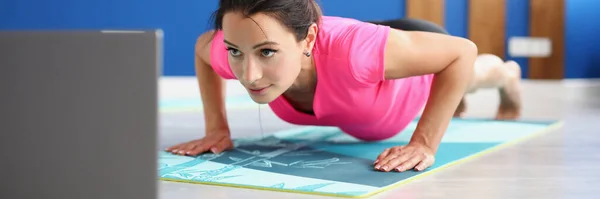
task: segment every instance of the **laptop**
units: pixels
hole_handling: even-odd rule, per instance
[[[127,31],[99,30],[92,31],[0,31],[0,172],[2,183],[0,187],[0,198],[37,198],[124,199],[157,199],[158,103],[158,81],[162,65],[162,34],[161,30],[143,31]]]

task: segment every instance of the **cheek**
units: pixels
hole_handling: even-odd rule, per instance
[[[286,81],[288,80],[293,81],[298,72],[300,66],[300,62],[297,57],[289,56],[280,56],[275,59],[273,59],[269,62],[267,67],[265,67],[265,76],[269,78],[270,80],[275,81]]]

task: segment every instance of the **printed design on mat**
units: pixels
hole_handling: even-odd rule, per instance
[[[311,192],[316,192],[354,196],[362,195],[371,191],[376,187],[356,185],[341,182],[337,182],[315,178],[304,178],[296,176],[260,171],[254,172],[254,169],[249,169],[246,167],[253,167],[253,164],[246,164],[244,168],[244,162],[238,160],[235,164],[219,164],[209,160],[220,157],[223,158],[227,157],[224,152],[218,155],[208,154],[197,157],[189,157],[174,155],[165,152],[161,152],[160,164],[161,177],[168,179],[203,182],[211,182],[252,186],[298,191]],[[309,155],[311,151],[301,152],[294,152],[288,153],[292,156],[302,155]],[[354,187],[352,193],[344,190],[349,186]],[[329,161],[320,161],[327,165],[332,165]],[[314,169],[314,166],[305,168],[306,169]],[[265,165],[257,165],[262,168]],[[268,150],[267,154],[273,152]],[[288,155],[284,153],[280,156]],[[183,169],[174,169],[184,167]],[[320,170],[325,168],[316,168]]]
[[[161,153],[159,164],[159,174],[164,179],[203,182],[287,190],[333,194],[341,196],[362,196],[423,173],[411,171],[403,172],[377,172],[372,169],[373,160],[384,149],[394,146],[407,144],[407,138],[411,135],[410,128],[398,136],[381,142],[359,142],[350,138],[335,128],[315,128],[295,129],[273,134],[265,138],[255,138],[235,140],[236,149],[219,154],[206,154],[196,157],[177,156],[165,152]],[[456,120],[451,124],[436,156],[436,162],[430,169],[435,169],[511,140],[521,138],[548,127],[549,123],[525,123],[467,120]]]
[[[273,172],[269,169],[280,170],[274,173],[286,175],[282,170],[305,170],[307,169],[312,170],[316,169],[323,170],[336,165],[352,165],[352,159],[339,154],[331,153],[322,150],[310,148],[309,145],[315,141],[305,140],[298,142],[292,142],[280,140],[274,137],[268,137],[264,139],[250,143],[242,143],[233,150],[224,152],[220,154],[204,154],[197,157],[190,157],[174,155],[166,152],[161,152],[159,164],[159,172],[161,178],[190,181],[207,182],[221,182],[219,183],[235,182],[236,180],[227,180],[235,178],[256,178],[259,176],[251,176],[245,175],[249,172],[234,172],[241,169],[257,169],[262,171]],[[300,191],[317,191],[322,188],[338,184],[344,187],[343,182],[338,183],[312,175],[314,182],[310,183],[296,182],[286,187],[285,184],[290,182],[288,179],[274,185],[256,183],[248,185],[286,189]],[[369,191],[360,189],[355,193],[346,193],[350,195],[366,193]],[[337,193],[339,188],[334,187],[329,190],[324,192]],[[318,140],[334,134],[322,134],[322,136],[314,137]],[[289,175],[289,177],[301,179],[296,175]],[[220,163],[209,166],[210,163]],[[303,172],[306,173],[314,173],[314,171]],[[326,157],[322,154],[328,154]],[[270,180],[278,180],[274,178]],[[341,194],[346,192],[338,192]]]
[[[175,178],[185,180],[199,181],[210,182],[217,181],[223,179],[235,177],[240,175],[226,176],[218,176],[224,173],[240,168],[240,166],[232,165],[227,165],[223,167],[216,169],[205,170],[194,168],[196,166],[218,157],[222,154],[217,155],[215,154],[205,154],[199,157],[195,158],[190,158],[186,161],[178,164],[170,165],[168,160],[175,160],[179,159],[178,156],[173,155],[163,151],[160,155],[159,168],[159,176],[163,178]]]
[[[172,159],[177,159],[177,156],[172,156],[165,152],[161,153],[161,162],[159,162],[159,170],[162,176],[168,175],[176,171],[193,172],[184,168],[192,167],[207,161],[219,162],[234,166],[245,167],[250,167],[273,168],[275,165],[285,167],[301,168],[322,169],[332,165],[341,164],[350,164],[350,161],[343,161],[339,158],[334,156],[320,159],[314,159],[316,153],[327,152],[317,149],[307,148],[313,141],[307,141],[298,143],[288,142],[272,137],[267,138],[251,143],[238,143],[235,149],[218,154],[204,154],[195,158],[189,157],[189,161],[178,164],[172,165],[167,164],[166,161]],[[284,159],[288,159],[291,161],[276,161],[275,158]],[[280,158],[282,157],[293,157],[291,158]],[[317,139],[326,137],[322,136]],[[301,159],[305,157],[309,159]],[[205,172],[203,171],[195,171],[198,172]]]
[[[230,178],[238,178],[243,176],[228,174],[237,169],[244,168],[286,175],[316,179],[324,181],[333,181],[370,186],[376,185],[384,186],[388,183],[372,183],[376,180],[364,180],[375,172],[371,168],[372,160],[335,153],[320,149],[311,147],[311,145],[319,146],[322,141],[340,134],[339,131],[314,132],[301,137],[310,139],[294,140],[283,140],[272,136],[250,142],[239,141],[235,149],[217,155],[211,154],[206,154],[196,157],[177,156],[166,153],[161,157],[159,174],[163,178],[168,178],[206,182]],[[213,168],[206,166],[206,162],[218,163],[230,166],[225,168]],[[355,171],[357,170],[364,171],[354,175],[346,175],[340,174],[346,171]],[[306,134],[304,132],[300,132],[296,135]],[[304,184],[305,188],[311,184]]]
[[[245,167],[257,167],[272,168],[274,165],[286,167],[303,168],[312,168],[323,169],[330,165],[339,164],[348,164],[352,162],[341,162],[339,158],[334,157],[327,159],[307,161],[303,160],[299,160],[292,162],[286,162],[274,161],[269,158],[275,157],[277,156],[271,156],[273,152],[268,152],[264,153],[259,150],[250,151],[238,148],[234,150],[252,156],[245,158],[230,156],[229,159],[233,161],[232,165],[238,165],[240,164]],[[311,156],[314,152],[318,152],[321,150],[302,150],[298,151],[291,151],[283,154],[280,156]]]
[[[272,168],[275,166],[299,168],[304,168],[323,169],[329,166],[337,164],[349,164],[352,162],[346,161],[341,161],[340,158],[334,156],[332,157],[321,159],[302,159],[302,157],[310,158],[315,156],[318,153],[327,152],[319,149],[308,148],[309,145],[315,142],[314,140],[325,139],[331,136],[336,136],[332,133],[327,134],[322,134],[318,137],[314,137],[310,140],[303,140],[297,143],[291,142],[287,142],[272,136],[270,136],[255,142],[238,143],[238,146],[231,152],[225,152],[228,153],[233,153],[229,157],[232,165],[240,165],[246,167],[255,167]],[[290,157],[293,161],[276,161],[276,158],[285,159],[281,157]]]
[[[213,168],[203,165],[203,161],[225,165],[238,166],[242,168],[292,176],[374,187],[385,187],[399,180],[417,174],[412,172],[398,173],[385,173],[376,171],[372,169],[373,160],[366,157],[372,150],[358,150],[353,154],[335,152],[331,150],[334,145],[337,150],[359,149],[367,147],[368,143],[352,143],[344,144],[322,141],[340,135],[339,131],[313,131],[309,135],[302,132],[297,133],[293,138],[302,137],[306,139],[283,140],[272,136],[250,142],[239,141],[235,149],[212,156],[205,154],[196,158],[188,157],[187,161],[176,163],[166,163],[173,166],[161,169],[161,176],[170,175],[186,175],[186,179],[199,175],[209,173],[221,175],[226,175],[230,177],[241,177],[226,173],[233,171],[239,167],[234,167],[229,170],[218,168]],[[190,175],[188,171],[194,167],[203,168],[199,171],[191,170],[194,175]],[[375,158],[377,154],[372,154],[367,157]],[[375,151],[383,151],[383,148]],[[174,172],[178,174],[168,174]]]

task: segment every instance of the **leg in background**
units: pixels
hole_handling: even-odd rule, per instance
[[[500,120],[512,120],[516,119],[520,116],[521,106],[522,105],[521,98],[521,88],[520,84],[521,76],[521,71],[520,67],[516,62],[512,61],[505,62],[505,68],[508,68],[509,72],[509,76],[507,82],[503,86],[499,88],[500,100],[500,104],[496,118]]]
[[[521,71],[520,67],[515,61],[502,61],[498,56],[487,54],[478,55],[475,65],[475,75],[471,84],[468,90],[468,93],[473,93],[479,89],[489,88],[498,89],[500,98],[500,103],[496,117],[499,120],[512,120],[516,119],[520,116],[521,106],[521,87],[520,89]],[[458,118],[466,109],[464,97],[455,114]]]

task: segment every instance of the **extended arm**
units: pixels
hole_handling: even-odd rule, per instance
[[[387,167],[383,170],[388,171],[395,168],[401,172],[415,167],[420,171],[434,163],[433,156],[436,152],[443,136],[461,99],[465,93],[474,73],[473,67],[477,54],[477,47],[470,41],[466,39],[437,33],[410,31],[400,31],[392,29],[386,45],[385,60],[385,79],[393,79],[430,74],[435,74],[430,96],[411,140],[408,146],[402,146],[384,151],[378,159],[375,168]],[[400,157],[387,155],[397,151]]]
[[[228,127],[225,107],[224,98],[224,94],[225,88],[224,79],[219,76],[212,68],[210,64],[210,46],[212,39],[213,32],[209,31],[198,38],[195,48],[195,70],[202,100],[205,119],[206,133],[216,132],[221,129],[229,129]]]
[[[216,73],[210,64],[210,49],[213,31],[206,33],[199,37],[195,46],[195,69],[202,101],[204,113],[206,134],[203,138],[183,143],[165,149],[175,154],[186,155],[190,155],[194,156],[209,151],[215,153],[219,153],[225,150],[232,148],[233,144],[230,137],[230,133],[226,115],[224,96],[224,79]]]
[[[430,96],[420,120],[412,140],[422,142],[428,146],[435,152],[444,133],[461,99],[465,93],[474,73],[473,67],[477,54],[477,47],[470,41],[466,39],[437,33],[404,31],[392,30],[386,45],[385,62],[385,75],[386,79],[392,79],[429,74],[435,74]]]

